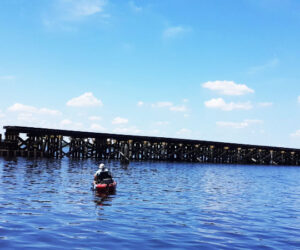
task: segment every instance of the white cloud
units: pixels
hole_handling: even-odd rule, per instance
[[[67,106],[78,107],[90,107],[103,106],[103,104],[101,100],[96,98],[93,94],[92,92],[87,92],[78,97],[73,98],[67,102]]]
[[[176,132],[177,135],[182,136],[190,136],[191,134],[191,130],[184,128],[183,128]]]
[[[224,127],[237,128],[244,128],[248,126],[249,125],[245,122],[229,122],[219,121],[215,123],[217,124],[216,125],[220,127]]]
[[[143,107],[144,103],[143,101],[139,101],[137,104],[137,106],[141,107],[142,105]]]
[[[14,80],[16,77],[12,75],[2,75],[4,76],[0,76],[0,80]]]
[[[203,84],[201,85],[205,88],[207,88],[213,91],[216,91],[221,94],[226,95],[237,96],[244,95],[248,93],[254,93],[254,91],[255,90],[251,89],[244,84],[238,84],[232,81],[228,81],[224,80],[225,81],[210,81],[206,82]]]
[[[14,112],[21,112],[37,114],[44,115],[49,115],[56,116],[61,115],[61,112],[56,110],[53,110],[45,108],[37,108],[33,106],[26,105],[18,103],[16,103],[7,109],[9,110],[7,111]]]
[[[99,124],[93,123],[92,125],[91,123],[90,129],[93,131],[105,131],[105,128],[103,127]]]
[[[178,105],[176,106],[172,104],[174,103],[165,101],[163,102],[158,102],[154,104],[151,105],[153,109],[154,108],[167,108],[171,111],[176,112],[183,112],[187,111],[187,109],[185,105]]]
[[[177,26],[172,26],[174,27],[169,27],[164,30],[163,33],[163,38],[168,39],[177,37],[181,35],[190,31],[191,29],[189,27]]]
[[[171,111],[178,112],[183,112],[187,111],[187,110],[186,106],[182,105],[178,106],[171,106],[170,109]]]
[[[60,124],[63,125],[63,126],[72,124],[72,121],[68,119],[65,119],[61,121]]]
[[[295,133],[290,134],[291,137],[298,138],[299,137],[300,139],[300,129],[294,132]]]
[[[271,102],[262,102],[257,104],[261,107],[270,107],[274,104]]]
[[[68,119],[63,119],[65,120],[60,121],[60,127],[64,129],[79,130],[84,128],[82,123],[80,122],[74,122]]]
[[[105,8],[109,0],[53,0],[49,6],[50,7],[47,12],[43,14],[42,19],[43,17],[43,23],[47,29],[57,31],[55,30],[60,29],[64,31],[71,32],[77,31],[77,27],[73,24],[83,23],[82,22],[92,16],[96,15],[104,20],[110,15],[105,12]]]
[[[94,14],[98,13],[103,12],[103,9],[107,2],[108,1],[102,0],[60,0],[59,2],[62,14],[64,13],[65,14],[65,18],[76,18],[94,15]]]
[[[5,116],[5,115],[0,109],[0,118],[4,118]]]
[[[35,113],[39,110],[36,107],[25,105],[19,103],[15,103],[15,104],[8,108],[8,111],[15,112],[24,112]]]
[[[189,102],[189,99],[185,99],[187,98],[183,99],[184,104],[185,103]]]
[[[98,121],[102,119],[100,116],[90,116],[88,119],[91,121]]]
[[[115,128],[113,131],[113,133],[122,134],[131,134],[135,135],[139,134],[143,134],[143,131],[134,126],[133,127],[129,127],[125,128],[126,127],[119,128]]]
[[[248,119],[250,120],[245,120],[241,122],[230,122],[220,121],[216,122],[217,126],[222,127],[227,127],[237,129],[245,128],[255,124],[261,124],[264,122],[261,120],[252,120]]]
[[[40,114],[51,115],[55,116],[57,115],[61,115],[61,112],[56,110],[53,110],[45,108],[42,108],[38,110],[39,115]]]
[[[174,103],[165,101],[163,102],[158,102],[154,104],[152,104],[152,107],[155,108],[159,108],[170,107],[174,105],[172,104]]]
[[[35,121],[36,118],[34,118],[32,113],[20,113],[19,115],[18,113],[17,119],[20,121],[26,121],[31,122]]]
[[[263,124],[264,123],[263,120],[255,119],[247,119],[243,121],[247,122],[249,124]]]
[[[220,109],[224,111],[241,110],[248,110],[252,109],[252,106],[250,102],[242,103],[235,103],[233,102],[227,103],[221,98],[214,98],[204,103],[207,108],[211,108]]]
[[[280,62],[278,58],[275,58],[269,61],[264,64],[252,67],[253,68],[250,68],[248,72],[249,74],[253,74],[261,72],[275,67],[279,65]]]
[[[154,123],[158,126],[165,126],[169,124],[169,122],[167,121],[158,121]]]
[[[155,135],[159,135],[160,134],[160,130],[156,129],[148,131],[148,133],[150,136]]]
[[[17,118],[17,120],[14,119],[14,124],[15,122],[17,126],[19,124],[18,121],[20,121],[21,125],[31,126],[42,127],[50,127],[50,124],[49,119],[43,119],[35,114],[31,113],[18,113]]]
[[[129,5],[131,9],[135,12],[141,12],[142,11],[142,7],[137,6],[134,1],[129,1]]]
[[[128,119],[119,117],[117,117],[113,119],[112,124],[127,124],[128,123]]]

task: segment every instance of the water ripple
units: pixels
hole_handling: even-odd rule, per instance
[[[6,159],[0,158],[0,248],[16,249],[21,248],[48,248],[53,249],[80,248],[107,248],[130,249],[140,247],[144,249],[162,248],[181,249],[237,249],[244,248],[275,249],[293,249],[300,248],[300,173],[298,167],[244,166],[193,164],[151,163],[135,162],[125,167],[114,161],[106,163],[116,177],[118,183],[117,192],[111,195],[96,194],[90,190],[92,178],[99,162],[91,160],[48,160]]]

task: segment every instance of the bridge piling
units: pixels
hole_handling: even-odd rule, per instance
[[[16,156],[61,158],[65,157],[82,159],[93,158],[101,160],[104,159],[137,160],[191,162],[209,163],[230,164],[254,164],[277,165],[300,165],[300,149],[242,144],[182,139],[158,137],[140,136],[124,135],[63,130],[10,126],[5,126],[5,141],[0,134],[0,156]]]

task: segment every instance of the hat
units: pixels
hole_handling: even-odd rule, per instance
[[[103,169],[105,167],[103,163],[102,162],[99,166],[100,169]]]

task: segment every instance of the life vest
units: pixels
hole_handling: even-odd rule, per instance
[[[107,181],[113,182],[112,180],[112,176],[110,172],[106,169],[100,172],[97,171],[96,175],[97,179],[97,183],[99,183],[104,182],[102,181],[109,182]]]

